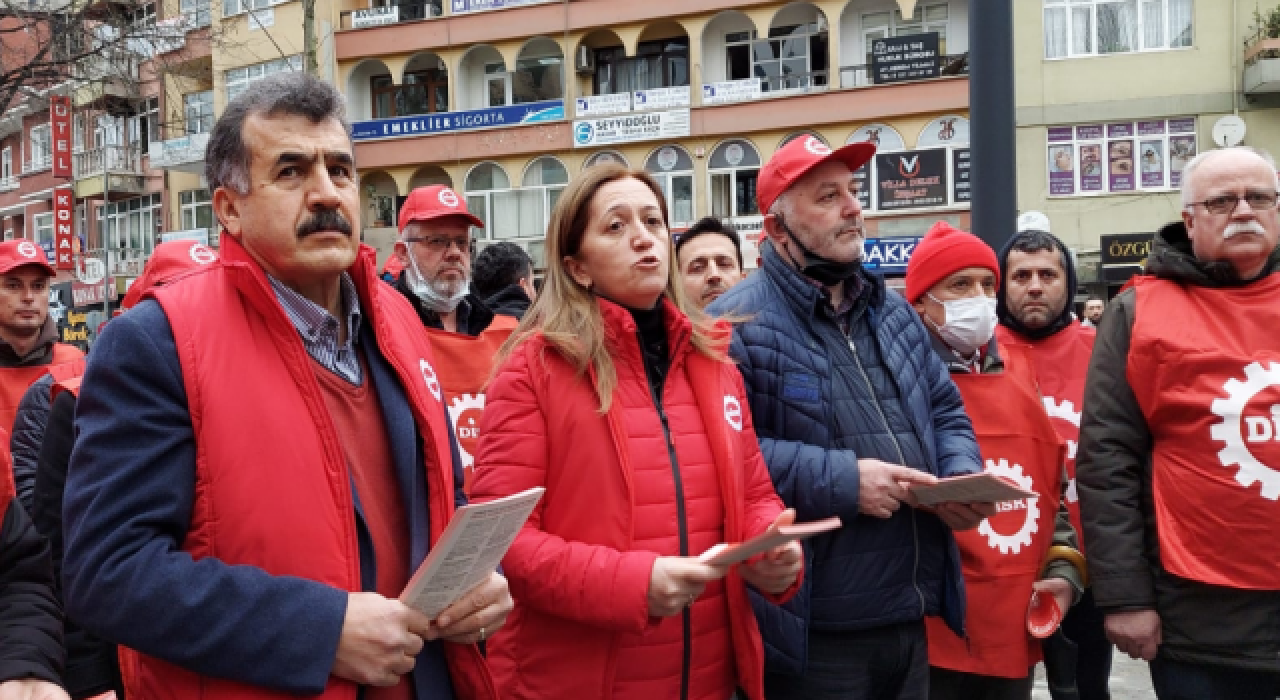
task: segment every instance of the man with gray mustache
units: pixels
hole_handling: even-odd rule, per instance
[[[1274,160],[1262,151],[1241,147],[1211,150],[1195,158],[1183,171],[1182,220],[1157,233],[1144,275],[1111,303],[1098,331],[1086,384],[1077,471],[1085,544],[1097,607],[1105,614],[1106,633],[1122,652],[1151,662],[1152,683],[1161,700],[1201,699],[1272,700],[1280,694],[1280,548],[1280,521],[1274,516],[1280,495],[1280,312],[1277,193],[1280,189]]]

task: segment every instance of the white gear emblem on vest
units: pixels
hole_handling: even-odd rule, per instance
[[[437,401],[441,401],[441,388],[436,374],[434,370],[424,357],[420,361],[420,370],[423,376],[425,384],[430,392]]]
[[[468,468],[473,466],[474,458],[462,445],[462,432],[465,428],[459,422],[462,415],[469,410],[476,410],[483,411],[485,404],[485,394],[464,394],[454,398],[448,408],[449,417],[454,427],[463,467]],[[469,429],[478,431],[478,425]]]
[[[1012,535],[1001,535],[992,528],[989,518],[982,521],[978,529],[979,534],[986,536],[990,547],[998,550],[1003,554],[1018,554],[1023,546],[1031,546],[1033,535],[1038,532],[1039,511],[1037,498],[1027,498],[1026,503],[1026,514],[1024,522],[1018,532]],[[1032,478],[1024,474],[1021,465],[1016,464],[1010,465],[1006,458],[995,461],[989,459],[985,461],[987,472],[1013,481],[1021,488],[1028,491],[1034,491],[1034,484]]]
[[[742,410],[740,403],[737,398],[731,395],[725,395],[723,398],[723,404],[726,421],[734,430],[739,432],[743,429]]]
[[[1059,404],[1051,397],[1046,396],[1041,399],[1047,414],[1052,418],[1057,418],[1073,425],[1079,430],[1081,420],[1081,412],[1075,410],[1073,402],[1069,400],[1064,400]],[[1076,478],[1071,478],[1068,483],[1066,498],[1069,503],[1077,503],[1078,497]],[[1077,454],[1078,444],[1076,440],[1067,440],[1068,458],[1074,460]]]
[[[1210,410],[1224,421],[1210,427],[1213,440],[1224,442],[1226,446],[1218,453],[1218,457],[1224,467],[1238,466],[1235,480],[1243,487],[1250,488],[1256,483],[1261,483],[1261,496],[1272,501],[1280,499],[1280,473],[1259,461],[1247,448],[1241,429],[1245,408],[1254,397],[1271,386],[1280,386],[1280,364],[1272,362],[1269,368],[1264,368],[1260,363],[1254,362],[1243,369],[1247,381],[1242,382],[1235,378],[1228,379],[1222,387],[1227,394],[1226,398],[1214,399]]]

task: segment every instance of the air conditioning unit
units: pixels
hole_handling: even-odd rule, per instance
[[[585,45],[580,45],[577,49],[575,60],[575,69],[577,73],[584,74],[594,73],[596,68],[596,63],[594,53],[591,48]]]

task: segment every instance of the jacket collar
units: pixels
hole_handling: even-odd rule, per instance
[[[951,374],[970,374],[970,366],[963,362],[951,348],[931,331],[925,330],[931,342],[932,348]],[[994,373],[1003,371],[1004,362],[999,353],[997,338],[994,334],[984,349],[980,361],[980,374]]]
[[[760,248],[763,272],[776,284],[787,300],[801,316],[813,317],[823,305],[829,306],[828,299],[824,289],[820,285],[797,270],[782,257],[768,240],[761,242]],[[865,286],[863,293],[870,294],[869,307],[878,310],[883,305],[886,289],[883,279],[860,268],[859,273]]]
[[[1229,263],[1218,261],[1204,262],[1195,257],[1188,232],[1183,222],[1176,222],[1165,226],[1154,237],[1151,254],[1147,261],[1145,272],[1158,278],[1176,281],[1196,286],[1211,287],[1225,287],[1242,286],[1256,280],[1242,280]],[[1271,253],[1260,277],[1264,277],[1280,269],[1280,246]]]
[[[632,315],[628,309],[610,300],[596,296],[597,302],[604,322],[606,341],[614,351],[630,355],[639,352],[639,348],[637,336],[638,328]],[[693,327],[691,321],[665,294],[660,301],[664,306],[664,318],[668,336],[669,351],[674,367],[676,358],[688,349]],[[638,362],[642,362],[642,358],[637,354],[633,359]]]

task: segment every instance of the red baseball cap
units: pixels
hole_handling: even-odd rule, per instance
[[[838,160],[844,162],[852,173],[869,162],[876,152],[875,145],[866,141],[847,145],[834,151],[815,136],[806,134],[791,141],[778,150],[760,171],[757,183],[757,197],[760,213],[767,214],[778,197],[810,170],[830,160]]]
[[[129,309],[141,301],[144,294],[154,288],[171,282],[188,271],[209,265],[218,260],[218,254],[206,245],[193,240],[179,240],[159,244],[144,267],[143,272],[130,286],[121,304],[122,308]]]
[[[432,185],[415,189],[410,194],[402,207],[399,218],[399,228],[401,233],[409,223],[416,221],[428,221],[453,216],[460,216],[466,219],[474,226],[484,228],[483,222],[468,211],[465,200],[450,187],[443,185]]]
[[[50,264],[42,247],[31,241],[22,239],[0,242],[0,274],[6,274],[17,268],[28,265],[34,265],[42,268],[50,276],[56,276],[56,271]]]

